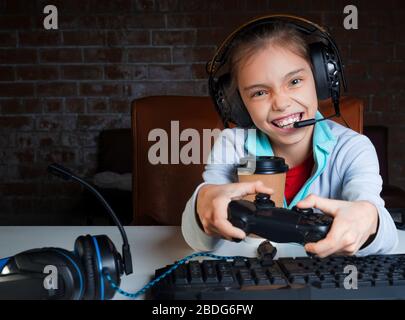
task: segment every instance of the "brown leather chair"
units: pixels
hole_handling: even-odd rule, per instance
[[[203,129],[223,128],[221,121],[215,110],[210,97],[176,96],[157,96],[138,99],[132,102],[133,166],[133,195],[134,219],[132,225],[181,225],[181,216],[187,201],[198,184],[202,182],[203,164],[164,164],[152,165],[148,159],[148,152],[151,146],[157,143],[157,141],[148,141],[148,135],[153,129],[160,128],[169,134],[169,144],[168,148],[170,151],[171,121],[179,121],[179,131],[189,128],[194,128],[202,135]],[[341,101],[341,112],[343,117],[352,129],[362,133],[363,127],[363,102],[359,99],[345,96]],[[320,111],[326,116],[333,114],[334,110],[330,101],[323,101],[320,105]],[[332,118],[338,122],[344,124],[342,118]],[[180,142],[179,150],[188,142]],[[173,137],[178,141],[178,137]]]

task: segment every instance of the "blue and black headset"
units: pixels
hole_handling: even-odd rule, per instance
[[[95,188],[82,179],[74,175],[67,169],[57,164],[52,164],[47,168],[50,172],[67,180],[76,180],[93,192],[101,201],[118,227],[123,238],[122,257],[107,235],[90,235],[80,236],[76,239],[73,252],[60,248],[46,248],[34,249],[22,252],[12,257],[0,259],[0,299],[33,299],[98,300],[111,299],[116,291],[111,282],[119,286],[122,274],[132,274],[132,260],[127,236],[123,227],[110,206]],[[57,282],[47,289],[44,285],[47,275],[44,271],[45,266],[54,266],[57,271]]]

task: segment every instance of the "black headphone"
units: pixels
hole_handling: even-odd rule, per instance
[[[22,252],[12,257],[0,259],[0,299],[47,299],[98,300],[111,299],[117,291],[107,279],[107,274],[114,283],[119,286],[121,277],[125,271],[127,275],[132,273],[132,261],[130,249],[125,231],[112,209],[98,191],[84,180],[74,175],[67,169],[57,164],[52,164],[48,166],[49,172],[66,180],[76,180],[95,194],[107,210],[119,229],[123,238],[122,257],[117,250],[112,241],[105,235],[90,235],[80,236],[76,239],[73,252],[60,248],[48,248],[34,249]],[[57,282],[53,283],[53,287],[45,288],[44,283],[48,274],[43,274],[46,266],[54,266],[57,271]]]
[[[314,35],[327,42],[320,41],[309,44],[309,50],[310,56],[313,66],[313,75],[315,80],[317,96],[319,100],[331,98],[335,109],[335,114],[325,119],[328,119],[333,116],[340,116],[339,104],[340,94],[340,78],[345,91],[347,90],[346,82],[343,70],[343,66],[337,46],[329,33],[322,27],[310,21],[303,18],[290,15],[269,15],[254,19],[244,24],[230,34],[222,43],[211,60],[206,64],[206,70],[209,76],[208,82],[209,92],[212,98],[217,111],[221,117],[225,127],[229,127],[229,121],[240,127],[248,128],[254,125],[238,91],[234,92],[230,92],[231,76],[229,72],[224,73],[218,76],[218,72],[227,62],[229,52],[236,40],[261,26],[269,24],[282,23],[295,29],[308,36]],[[311,119],[298,122],[293,126],[300,127],[313,124],[317,121],[314,119]]]

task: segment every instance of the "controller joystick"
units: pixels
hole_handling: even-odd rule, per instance
[[[275,202],[271,200],[271,198],[269,194],[263,193],[258,193],[255,198],[255,200],[254,202],[257,207],[264,208],[271,208],[275,207]]]

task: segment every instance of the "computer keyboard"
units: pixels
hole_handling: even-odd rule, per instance
[[[266,260],[258,258],[240,258],[229,260],[206,259],[201,261],[193,260],[181,265],[152,288],[147,298],[156,299],[173,299],[177,300],[198,299],[204,300],[239,299],[247,300],[254,299],[405,299],[405,254],[385,255],[361,257],[353,257],[333,256],[322,259],[309,257],[287,258],[280,258],[276,260]],[[173,265],[169,265],[155,271],[155,279],[166,271]],[[354,287],[355,283],[349,279],[357,279],[357,288],[347,289],[348,285]],[[355,273],[357,269],[357,278]]]

